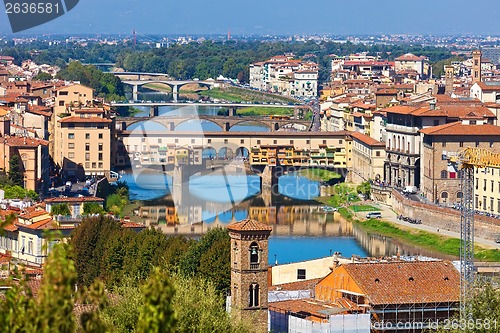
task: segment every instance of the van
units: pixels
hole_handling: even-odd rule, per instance
[[[381,218],[381,212],[369,212],[366,216],[367,219],[374,218]]]
[[[404,190],[403,188],[403,193],[408,194],[416,194],[418,190],[416,186],[405,186]]]

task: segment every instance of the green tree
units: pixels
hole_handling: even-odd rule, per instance
[[[175,293],[174,289],[170,283],[168,278],[164,272],[158,268],[155,268],[152,272],[148,280],[142,288],[142,292],[144,296],[144,304],[141,309],[139,316],[136,332],[141,333],[161,333],[174,332],[174,328],[177,321],[172,304],[172,301]]]
[[[56,204],[51,206],[51,215],[71,215],[71,213],[68,204],[62,203],[60,204]]]
[[[10,158],[9,163],[9,178],[13,185],[17,185],[23,187],[23,185],[24,187],[22,166],[20,162],[19,157],[16,153]]]
[[[72,245],[76,269],[78,274],[77,282],[81,285],[88,286],[97,278],[103,274],[102,265],[104,255],[107,241],[113,234],[120,233],[122,229],[120,223],[111,218],[101,215],[97,217],[84,218],[80,224],[73,232],[71,236],[70,243]]]
[[[366,181],[359,185],[358,185],[356,189],[358,193],[362,194],[369,197],[371,189],[371,185],[370,181]]]
[[[230,238],[227,232],[224,228],[213,228],[203,235],[197,243],[190,247],[180,261],[179,265],[181,273],[190,276],[198,276],[209,279],[213,279],[217,287],[219,292],[223,292],[229,288],[230,274]],[[210,267],[211,264],[218,265]],[[223,261],[227,259],[227,263]]]
[[[101,214],[105,212],[103,208],[99,203],[93,202],[85,202],[83,205],[83,214]]]
[[[31,326],[29,331],[36,332],[74,332],[75,328],[75,319],[73,310],[74,306],[74,301],[73,294],[77,276],[74,263],[69,257],[68,253],[70,249],[68,244],[58,243],[53,246],[46,264],[44,268],[44,274],[41,286],[36,299],[36,304],[30,308],[31,315],[28,324]]]
[[[48,81],[53,79],[52,75],[49,74],[45,72],[39,72],[33,79],[33,80],[38,81]]]

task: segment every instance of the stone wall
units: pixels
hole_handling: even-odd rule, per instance
[[[438,228],[460,233],[460,211],[453,209],[414,201],[407,198],[394,189],[391,194],[392,198],[392,209],[398,214],[412,218],[421,220],[423,224]],[[475,229],[474,227],[475,236],[488,239],[495,239],[496,234],[500,234],[500,220],[491,217],[481,216],[476,214],[475,219]]]

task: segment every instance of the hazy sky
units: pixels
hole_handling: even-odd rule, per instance
[[[316,33],[355,34],[402,33],[425,34],[493,34],[500,35],[500,23],[499,16],[500,0],[422,0],[418,1],[396,0],[325,0],[301,1],[295,0],[281,1],[259,0],[192,0],[188,1],[158,0],[81,0],[72,11],[57,19],[25,32],[32,33],[129,33],[134,29],[140,34],[156,33],[161,34],[204,34],[208,33],[225,34],[229,30],[234,34],[311,34]],[[12,33],[3,7],[0,3],[0,32]]]

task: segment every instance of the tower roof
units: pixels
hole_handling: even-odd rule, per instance
[[[264,231],[268,232],[272,231],[272,227],[263,223],[259,222],[255,220],[247,219],[245,219],[238,222],[233,223],[227,226],[227,229],[231,231],[241,232],[244,231]]]

